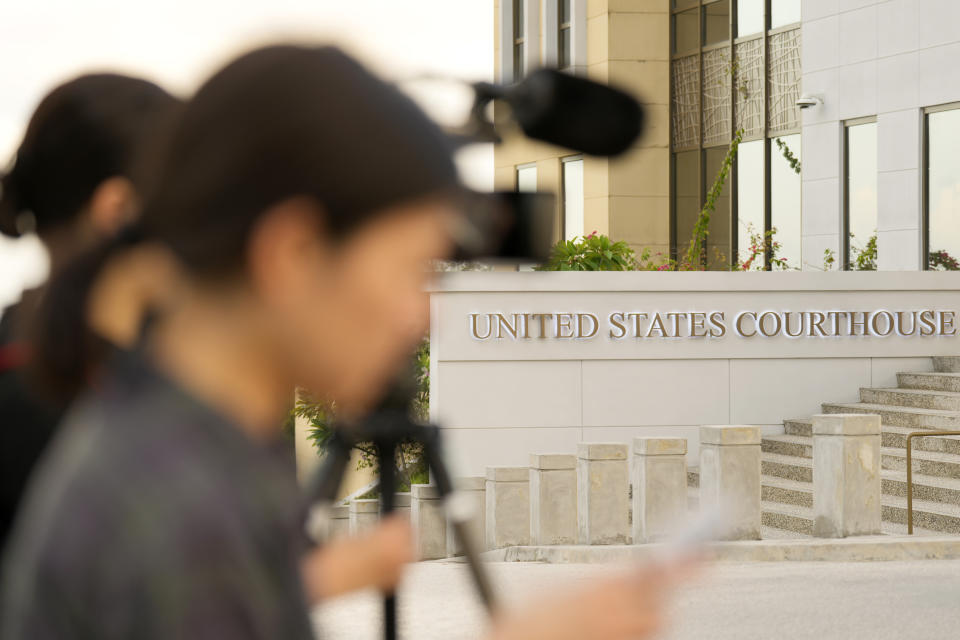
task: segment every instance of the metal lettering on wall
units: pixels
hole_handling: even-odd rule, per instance
[[[722,311],[674,311],[666,312],[614,311],[602,317],[590,312],[546,312],[470,313],[468,321],[470,336],[476,340],[591,340],[605,337],[611,340],[640,339],[718,339],[728,335],[743,338],[785,337],[790,338],[836,338],[897,336],[919,338],[957,335],[956,311],[936,309],[903,310],[878,310],[870,311],[815,310],[803,311],[744,310],[732,315]]]

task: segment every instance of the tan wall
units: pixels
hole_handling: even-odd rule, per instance
[[[586,157],[584,164],[584,226],[586,233],[594,230],[628,242],[637,250],[649,248],[654,252],[669,253],[669,0],[587,0],[587,73],[590,78],[617,86],[635,95],[644,106],[646,121],[643,135],[637,145],[621,157],[614,159]],[[535,162],[538,169],[538,188],[560,192],[561,158],[575,152],[527,140],[517,133],[510,133],[495,151],[495,181],[498,189],[515,188],[515,166]],[[499,62],[499,0],[495,0],[496,58]],[[556,216],[559,237],[561,205],[558,199]],[[501,109],[497,111],[498,122],[507,116]]]

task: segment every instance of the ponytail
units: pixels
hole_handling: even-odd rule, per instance
[[[110,343],[91,329],[88,322],[88,303],[91,290],[105,266],[114,256],[141,241],[139,231],[134,228],[129,228],[120,234],[77,257],[53,275],[47,284],[38,309],[32,342],[33,347],[32,372],[41,387],[59,401],[68,401],[89,384],[111,349]]]
[[[18,218],[21,213],[22,207],[16,185],[15,175],[12,171],[0,176],[0,234],[12,237],[18,237],[21,231],[18,227]]]

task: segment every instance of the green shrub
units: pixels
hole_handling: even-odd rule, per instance
[[[292,415],[309,421],[308,438],[316,448],[319,456],[325,452],[332,437],[336,412],[336,406],[334,402],[316,398],[305,392],[300,390]],[[429,338],[425,337],[418,346],[413,362],[413,372],[417,385],[411,407],[412,419],[425,423],[429,418],[429,375],[430,345]],[[415,442],[404,442],[397,451],[396,466],[398,477],[398,491],[408,490],[411,483],[427,483],[429,475],[420,444]],[[378,473],[378,459],[376,447],[371,443],[358,443],[355,448],[361,453],[357,468],[371,468]]]
[[[638,264],[633,249],[624,241],[612,242],[609,237],[593,231],[590,235],[556,243],[547,262],[535,269],[541,271],[628,271],[638,269]]]

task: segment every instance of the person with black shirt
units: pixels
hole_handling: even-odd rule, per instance
[[[310,551],[304,547],[303,512],[291,470],[272,456],[281,421],[296,386],[336,402],[339,416],[361,416],[372,408],[428,327],[430,262],[451,256],[462,194],[446,137],[409,99],[336,49],[276,45],[246,54],[212,76],[188,103],[171,135],[154,190],[136,227],[96,253],[89,265],[106,267],[130,246],[151,245],[169,253],[179,272],[150,306],[150,321],[137,348],[115,354],[104,367],[97,384],[72,411],[33,480],[13,538],[0,593],[0,639],[97,638],[312,639],[309,607],[353,575],[364,552],[357,547]],[[647,637],[657,629],[666,596],[679,577],[674,569],[660,567],[615,574],[568,595],[547,597],[530,611],[501,611],[489,632],[495,640]],[[399,578],[396,561],[367,563],[366,583],[393,589]],[[57,313],[77,291],[53,285],[47,311],[67,322],[80,322]],[[83,361],[67,366],[53,353],[53,367],[84,371]]]

